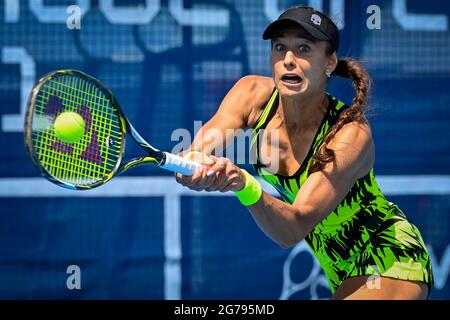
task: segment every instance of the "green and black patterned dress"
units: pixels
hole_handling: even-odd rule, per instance
[[[409,222],[402,211],[396,205],[385,198],[378,186],[372,168],[367,175],[357,180],[342,202],[308,234],[305,240],[320,263],[328,280],[332,294],[345,279],[357,276],[378,275],[390,278],[426,282],[430,289],[433,282],[432,267],[425,244],[417,227]],[[299,190],[309,175],[308,171],[312,157],[321,144],[328,130],[336,121],[341,111],[349,107],[329,94],[329,107],[317,132],[305,161],[294,175],[290,176],[275,175],[265,170],[259,159],[259,144],[260,130],[265,128],[277,109],[278,103],[278,93],[275,89],[257,123],[252,141],[252,149],[257,160],[254,167],[260,176],[274,187],[288,204],[292,204]]]

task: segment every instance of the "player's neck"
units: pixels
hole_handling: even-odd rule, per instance
[[[286,126],[287,129],[307,129],[310,127],[316,127],[321,121],[328,108],[328,100],[325,93],[320,93],[315,95],[298,100],[280,97],[279,107],[277,111],[278,115]]]

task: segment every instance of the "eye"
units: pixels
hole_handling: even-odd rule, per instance
[[[306,45],[307,44],[303,44],[298,47],[299,52],[303,53],[307,53],[310,52],[311,49],[310,46]]]
[[[285,47],[284,46],[283,44],[279,43],[274,45],[274,50],[279,52],[283,51]]]

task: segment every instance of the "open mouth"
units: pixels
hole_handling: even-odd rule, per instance
[[[286,74],[281,77],[281,79],[282,81],[290,84],[300,84],[302,81],[303,80],[299,75],[295,74]]]

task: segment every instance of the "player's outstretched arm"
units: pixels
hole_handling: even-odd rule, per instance
[[[214,162],[210,161],[209,156],[218,154],[227,147],[228,142],[232,140],[236,130],[254,126],[258,117],[262,111],[272,92],[274,85],[271,78],[251,75],[242,78],[231,88],[222,101],[217,111],[214,115],[199,131],[196,135],[191,147],[183,154],[188,156],[192,160],[200,162],[206,165],[210,165]],[[207,176],[207,166],[205,171],[200,170],[191,176],[186,176],[177,174],[176,178],[179,183],[190,188],[190,189],[199,191],[208,189],[214,182],[214,176]]]

